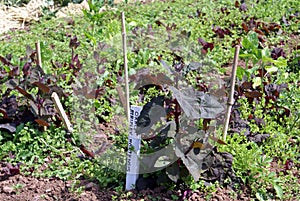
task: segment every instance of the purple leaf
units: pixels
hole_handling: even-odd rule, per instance
[[[137,73],[131,76],[130,75],[130,80],[134,82],[135,83],[137,83],[135,89],[139,89],[150,85],[160,86],[160,87],[165,84],[167,85],[171,85],[173,83],[171,79],[163,73],[159,73],[155,74],[150,71],[150,69],[146,68],[139,70]]]
[[[189,119],[194,119],[205,118],[210,119],[214,118],[224,110],[223,106],[218,102],[217,98],[211,95],[202,92],[196,91],[192,88],[188,88],[184,90],[179,91],[179,90],[172,86],[169,87],[169,88],[185,113]]]
[[[239,9],[241,10],[239,11],[247,11],[247,7],[246,3],[243,3],[241,4]]]
[[[13,67],[13,69],[9,72],[9,76],[12,77],[18,76],[19,74],[19,68],[17,67]]]
[[[30,73],[30,71],[29,71],[31,67],[31,62],[26,62],[23,67],[22,70],[23,74],[26,76],[28,76]]]
[[[258,135],[250,136],[248,138],[249,140],[257,143],[261,143],[262,142],[266,139],[270,137],[270,134],[256,134]]]
[[[209,48],[210,50],[211,51],[212,51],[214,47],[214,44],[213,43],[209,43],[204,40],[205,39],[199,38],[198,37],[198,42],[203,46],[202,51],[203,54],[207,54]]]
[[[13,166],[12,164],[8,163],[6,166],[7,171],[8,169],[8,174],[12,176],[15,175],[20,174],[20,167],[21,163],[16,164],[18,165]]]
[[[29,45],[26,45],[26,53],[27,57],[31,57],[32,54],[35,53],[35,49],[34,51]]]
[[[80,44],[80,43],[75,35],[73,38],[71,38],[69,45],[70,48],[72,48],[76,49]]]
[[[0,55],[0,60],[3,64],[8,66],[12,66],[12,65],[9,60],[1,56]]]
[[[18,108],[18,104],[16,100],[16,98],[14,95],[9,97],[4,97],[2,98],[2,102],[0,102],[0,108],[6,113],[8,117],[11,117],[15,115]]]
[[[281,48],[276,48],[278,47],[274,48],[271,52],[271,57],[275,60],[276,60],[280,57],[286,57],[284,50]]]

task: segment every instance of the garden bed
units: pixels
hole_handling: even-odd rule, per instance
[[[299,3],[292,1],[271,4],[267,2],[199,2],[178,0],[170,2],[160,1],[117,4],[99,1],[87,4],[59,9],[63,15],[58,14],[58,8],[53,7],[42,10],[36,1],[20,8],[2,5],[0,11],[6,18],[0,23],[0,81],[1,85],[0,122],[1,167],[0,172],[0,200],[252,200],[299,200],[300,178],[299,137],[300,119],[299,108],[300,100]],[[130,104],[144,107],[137,121],[138,127],[137,132],[143,136],[141,151],[144,155],[140,162],[148,161],[153,171],[143,167],[141,176],[135,186],[137,190],[125,191],[126,173],[125,168],[128,136],[125,111],[124,68],[122,50],[121,11],[125,11],[126,18],[128,58],[130,86]],[[223,125],[228,94],[235,45],[241,45],[233,104],[227,138],[223,139]],[[73,126],[73,130],[67,130],[61,115],[54,106],[51,97],[52,92],[57,93]],[[162,152],[163,159],[151,157],[151,153],[173,145],[172,152]],[[38,52],[36,46],[39,40],[42,63],[38,63]],[[167,162],[171,162],[163,168],[156,168]]]

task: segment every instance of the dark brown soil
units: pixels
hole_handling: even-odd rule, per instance
[[[65,182],[56,178],[48,179],[50,178],[36,178],[29,176],[24,176],[20,174],[12,176],[1,174],[0,177],[0,201],[39,201],[43,200],[52,201],[60,200],[69,201],[97,201],[126,200],[138,201],[139,200],[166,200],[164,201],[175,200],[204,201],[210,199],[210,200],[219,201],[246,200],[251,200],[243,194],[238,196],[232,191],[228,189],[216,189],[216,191],[209,194],[205,194],[199,191],[190,192],[188,191],[175,191],[168,190],[162,187],[153,189],[154,190],[133,191],[117,193],[116,191],[108,189],[100,189],[96,183],[84,180],[78,181],[77,189],[83,189],[79,192],[75,192],[71,190],[74,183],[74,181],[69,181]]]

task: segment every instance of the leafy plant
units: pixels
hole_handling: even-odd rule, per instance
[[[165,75],[161,73],[151,74],[145,69],[137,73],[136,82],[138,87],[142,93],[150,89],[149,86],[153,86],[157,90],[165,93],[165,95],[158,93],[160,96],[153,97],[143,108],[137,122],[137,134],[140,134],[147,143],[146,150],[158,151],[158,154],[148,157],[143,157],[141,163],[142,172],[157,169],[161,169],[169,165],[165,170],[170,179],[176,182],[187,176],[184,172],[188,171],[196,181],[202,179],[213,182],[217,180],[221,182],[228,176],[227,173],[231,171],[231,161],[230,156],[225,153],[218,153],[208,141],[209,139],[218,143],[225,144],[224,142],[214,137],[212,133],[208,130],[209,122],[216,117],[223,111],[223,107],[214,96],[205,93],[208,87],[202,88],[198,91],[191,87],[188,87],[188,81],[182,83],[186,79],[188,74],[199,71],[199,67],[203,65],[202,63],[192,62],[188,65],[185,64],[182,58],[174,54],[174,60],[171,68],[161,59],[160,61],[167,71],[172,72],[173,76],[169,78]],[[162,152],[159,151],[163,146],[168,147]],[[203,123],[199,125],[199,119],[203,119]],[[167,117],[164,121],[160,119]],[[222,87],[218,86],[211,84],[215,87]],[[201,85],[206,86],[202,82]],[[212,75],[211,80],[214,80]]]
[[[233,156],[233,167],[236,173],[236,175],[242,179],[244,184],[251,186],[252,191],[256,192],[257,198],[263,197],[265,201],[266,196],[270,196],[267,189],[270,188],[270,184],[274,188],[278,197],[282,198],[283,194],[282,192],[281,181],[277,177],[275,172],[270,172],[266,169],[269,168],[271,163],[273,159],[267,156],[263,155],[262,148],[253,142],[247,142],[246,138],[240,135],[235,134],[227,142],[227,146],[221,147],[221,150],[230,152]]]

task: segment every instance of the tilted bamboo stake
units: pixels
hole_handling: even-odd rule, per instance
[[[232,107],[234,103],[234,94],[235,84],[236,76],[236,72],[238,61],[240,47],[238,44],[235,49],[234,60],[232,71],[231,81],[230,92],[227,104],[226,118],[224,124],[223,137],[223,141],[226,141],[226,139],[228,128],[231,112]]]
[[[69,120],[68,116],[67,116],[59,98],[59,97],[56,92],[53,92],[51,96],[51,97],[60,116],[61,117],[64,124],[66,128],[68,133],[71,134],[73,132],[73,128],[72,125]],[[84,148],[84,146],[83,145],[83,149],[79,148],[77,148],[81,153],[83,155],[87,155],[93,158],[94,158],[94,153],[89,151],[88,150]],[[76,145],[76,143],[74,139],[72,137],[71,141],[72,140],[73,145]]]
[[[123,50],[123,56],[124,64],[125,80],[125,84],[126,102],[126,111],[128,122],[130,122],[130,111],[129,94],[129,87],[128,72],[127,55],[126,35],[125,19],[125,15],[123,11],[122,13],[122,32]]]
[[[68,132],[72,133],[73,129],[71,124],[66,114],[64,109],[56,92],[53,92],[51,96],[52,99],[55,105],[55,106],[59,113]]]

